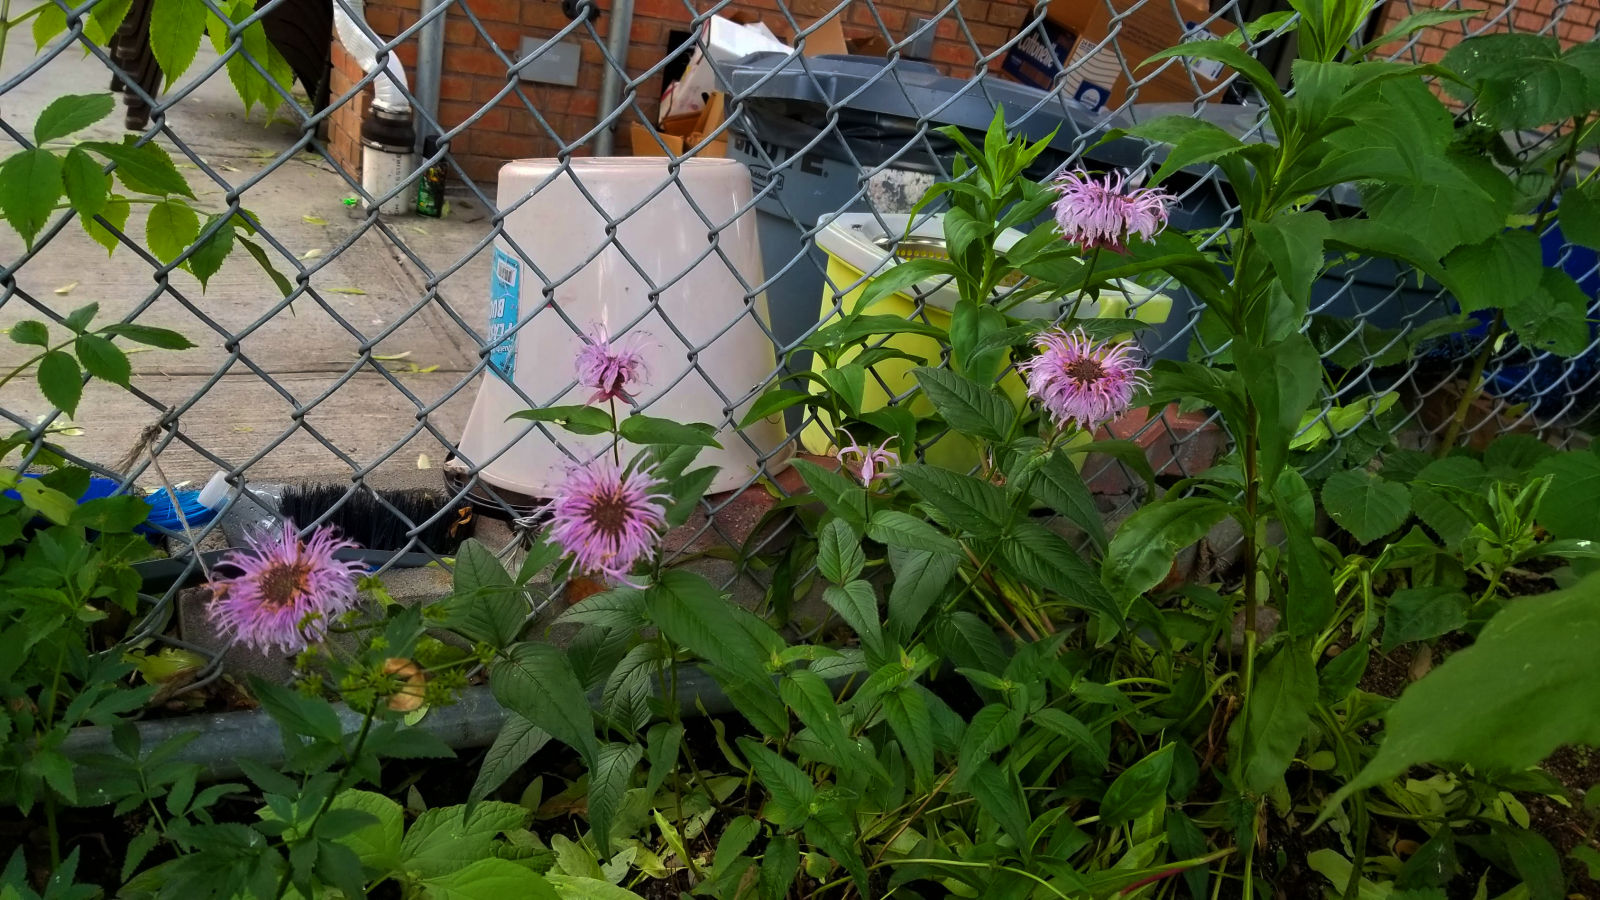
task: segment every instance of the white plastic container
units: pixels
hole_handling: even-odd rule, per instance
[[[575,459],[583,462],[609,450],[609,436],[578,436],[547,425],[552,438],[537,430],[510,446],[529,423],[506,416],[528,407],[501,372],[537,405],[582,404],[594,389],[574,386],[573,359],[584,344],[578,332],[603,323],[614,336],[642,331],[648,376],[635,392],[645,415],[718,425],[721,449],[705,448],[695,464],[721,467],[710,492],[742,488],[766,461],[769,473],[788,453],[781,415],[735,431],[750,403],[727,407],[767,381],[776,368],[774,348],[761,323],[768,319],[764,294],[746,301],[746,286],[763,282],[748,169],[735,160],[698,158],[679,163],[678,186],[671,185],[665,157],[571,159],[569,173],[555,160],[516,160],[500,169],[497,205],[507,213],[504,227],[518,249],[502,238],[495,243],[488,338],[494,349],[460,445],[462,459],[490,484],[533,497],[548,497]],[[617,225],[614,244],[606,233],[607,224],[594,202],[614,220],[645,204]],[[708,227],[687,201],[689,196],[714,227]],[[546,283],[559,282],[547,300]],[[717,251],[707,253],[714,230]],[[625,457],[639,449],[624,444]],[[649,293],[661,289],[654,307]]]

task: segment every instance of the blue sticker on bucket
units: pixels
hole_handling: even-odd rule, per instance
[[[508,378],[514,373],[516,362],[516,335],[508,335],[519,320],[520,265],[517,259],[497,248],[494,252],[490,291],[488,341],[491,347],[490,364]]]

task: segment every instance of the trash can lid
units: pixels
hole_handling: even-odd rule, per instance
[[[840,107],[984,132],[992,120],[996,106],[1004,106],[1007,124],[1033,141],[1055,134],[1050,146],[1070,152],[1084,145],[1086,138],[1129,123],[1121,114],[1091,113],[1062,95],[994,78],[972,80],[945,76],[934,66],[914,61],[847,55],[802,56],[775,52],[758,52],[733,62],[725,72],[725,80],[738,99],[778,99],[813,103],[825,107]],[[1095,148],[1096,160],[1129,167],[1138,164],[1149,146],[1142,140],[1126,138]]]

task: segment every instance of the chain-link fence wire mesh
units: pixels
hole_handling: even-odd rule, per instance
[[[832,21],[850,22],[856,36],[876,37],[877,63],[787,52],[745,65],[710,64],[729,93],[727,118],[658,163],[659,181],[620,208],[603,199],[606,169],[583,159],[637,121],[669,153],[656,128],[659,85],[707,47],[706,22],[739,9],[732,2],[665,4],[690,39],[644,62],[605,34],[614,10],[582,0],[563,23],[510,47],[486,0],[450,0],[392,14],[388,36],[370,27],[381,7],[333,3],[377,49],[376,65],[343,83],[298,64],[300,96],[282,63],[252,38],[251,26],[298,13],[290,0],[270,0],[251,12],[205,0],[135,0],[114,48],[92,40],[95,3],[62,5],[67,30],[35,49],[26,28],[11,28],[0,86],[0,125],[15,149],[29,148],[29,100],[114,86],[126,96],[134,140],[165,146],[214,210],[253,215],[265,254],[288,277],[285,293],[258,277],[219,302],[180,268],[194,250],[164,262],[131,225],[102,222],[119,242],[96,296],[117,319],[174,326],[206,349],[200,362],[144,361],[128,392],[91,390],[72,424],[46,407],[24,377],[0,393],[0,415],[70,459],[133,487],[183,486],[217,469],[242,488],[296,476],[343,486],[345,503],[369,493],[408,530],[380,572],[409,554],[435,555],[414,536],[471,501],[514,522],[513,544],[539,523],[543,497],[510,489],[494,470],[538,441],[577,462],[593,452],[550,422],[495,422],[498,441],[463,447],[463,413],[490,379],[528,408],[583,401],[567,359],[521,359],[538,377],[501,377],[494,348],[541,329],[576,335],[592,327],[564,299],[607,292],[595,268],[644,287],[648,297],[608,329],[648,331],[662,351],[637,410],[675,419],[674,389],[714,399],[722,438],[751,461],[666,548],[671,558],[722,557],[729,587],[767,592],[782,561],[787,514],[750,499],[786,494],[796,483],[777,474],[795,447],[821,453],[834,446],[827,421],[787,419],[780,437],[758,440],[735,428],[755,396],[812,363],[798,344],[893,260],[919,188],[949,175],[954,146],[936,128],[1005,105],[1009,126],[1036,137],[1056,132],[1040,176],[1077,167],[1122,169],[1136,180],[1152,170],[1153,149],[1117,156],[1095,146],[1106,128],[1138,117],[1145,88],[1178,72],[1192,90],[1183,108],[1252,137],[1263,125],[1235,78],[1207,79],[1177,59],[1146,68],[1120,37],[1154,9],[1178,23],[1193,11],[1171,0],[1106,5],[1107,28],[1043,90],[1019,87],[998,71],[1007,55],[1029,40],[1046,39],[1047,5],[1029,6],[1003,38],[983,17],[987,4],[929,2],[920,14],[866,0],[800,10],[785,0],[750,7],[800,47]],[[1453,406],[1466,365],[1487,339],[1482,329],[1407,351],[1406,332],[1446,311],[1450,298],[1388,262],[1353,260],[1320,283],[1308,325],[1340,375],[1313,428],[1326,428],[1328,453],[1374,422],[1416,444],[1443,426],[1425,410]],[[331,137],[339,116],[361,110],[389,55],[437,38],[441,27],[490,49],[476,83],[501,79],[496,89],[442,115],[437,83],[400,88],[431,151],[413,157],[406,177],[374,197]],[[1485,400],[1470,429],[1552,431],[1582,424],[1600,402],[1593,348],[1573,361],[1509,345],[1491,347]],[[73,273],[93,272],[70,212],[49,224],[29,248],[6,242],[0,317],[62,319],[82,301]],[[1386,53],[1432,60],[1454,39],[1488,30],[1531,30],[1570,38],[1574,24],[1593,34],[1590,6],[1525,0],[1420,34]],[[1161,475],[1181,477],[1210,462],[1219,427],[1213,417],[1169,414],[1123,424],[1117,434],[1150,448]],[[467,136],[504,120],[539,142],[550,161],[516,192],[498,191],[455,150]],[[188,4],[209,20],[213,39],[178,83],[164,86],[147,46],[152,10]],[[574,116],[579,102],[521,77],[550,52],[569,47],[615,75],[617,104]],[[1174,283],[1145,286],[1173,302],[1164,322],[1141,336],[1150,355],[1209,359],[1223,350],[1198,329],[1200,307]],[[1217,170],[1175,181],[1182,225],[1219,235],[1238,224],[1238,208]],[[626,240],[630,220],[666,197],[699,248],[666,267]],[[749,169],[753,189],[710,214],[684,174],[723,140]],[[884,236],[882,258],[858,273],[829,265],[818,239],[846,214],[855,228]],[[521,267],[521,314],[491,338],[483,299],[494,248]],[[425,168],[449,168],[454,210],[442,221],[376,214],[376,205],[399,196],[408,207]],[[568,224],[539,198],[559,188],[604,235],[553,265],[548,250]],[[1090,484],[1111,483],[1107,514],[1126,514],[1139,500],[1138,479],[1098,456],[1083,471]],[[378,492],[399,471],[440,488],[449,498],[434,510],[400,509]],[[230,88],[244,67],[265,80],[276,126],[245,123]],[[1125,88],[1114,108],[1088,113],[1081,103],[1085,69],[1110,59]],[[751,354],[750,328],[759,329],[767,366],[739,384],[719,381],[710,362],[717,354]],[[168,534],[168,547],[194,577],[204,566],[197,549],[219,544],[217,522]],[[1562,243],[1553,226],[1544,238],[1558,262],[1588,288],[1597,280],[1592,253]],[[1229,30],[1273,7],[1229,0],[1187,27]],[[179,577],[134,637],[169,642]],[[762,233],[759,265],[729,249],[719,237],[753,221]],[[690,295],[696,272],[709,265],[738,287],[722,299]],[[870,374],[893,403],[909,397],[907,382]],[[1375,391],[1404,397],[1391,414],[1360,402]],[[507,229],[522,208],[538,209],[537,228]],[[354,204],[339,222],[300,209],[338,209],[341,197]],[[727,315],[717,328],[700,321],[718,302]],[[932,37],[945,63],[919,61]],[[909,226],[937,224],[937,202]],[[453,348],[455,364],[425,365]],[[1400,17],[1384,6],[1371,27]],[[913,314],[937,315],[925,296]],[[383,308],[355,299],[383,293]],[[308,248],[304,228],[323,228]]]

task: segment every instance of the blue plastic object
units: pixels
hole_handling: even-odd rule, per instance
[[[135,529],[139,533],[155,536],[184,529],[178,514],[180,508],[190,527],[195,527],[206,523],[216,516],[216,510],[201,505],[198,500],[198,491],[176,491],[178,503],[175,508],[172,497],[165,489],[142,498],[152,507],[149,518]],[[76,499],[80,505],[91,500],[106,498],[119,493],[119,484],[116,480],[100,477],[91,477],[88,488]],[[10,499],[20,499],[18,493],[12,489],[3,495]],[[38,474],[27,474],[23,477],[38,478]]]

